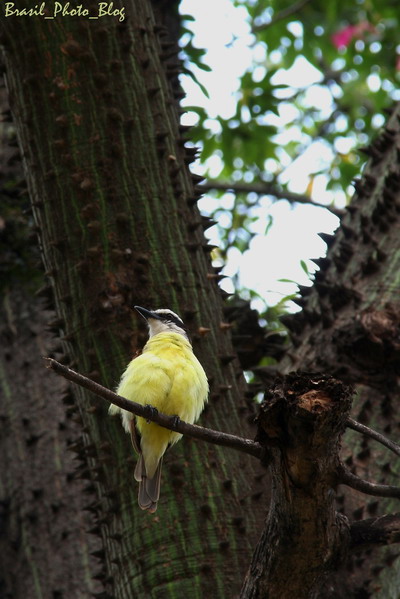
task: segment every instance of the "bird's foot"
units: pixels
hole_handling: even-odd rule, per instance
[[[175,429],[176,427],[181,421],[180,417],[178,415],[174,415],[173,417],[172,415],[172,424]]]
[[[155,417],[157,416],[158,412],[157,408],[154,407],[148,404],[145,407],[148,413],[148,415],[146,418],[146,422],[148,423],[152,422]]]

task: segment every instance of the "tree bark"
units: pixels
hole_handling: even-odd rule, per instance
[[[211,395],[202,422],[214,428],[252,438],[253,409],[230,340],[229,327],[225,326],[217,275],[211,267],[199,213],[195,205],[198,195],[186,166],[193,158],[186,150],[168,78],[176,78],[177,66],[171,67],[169,47],[147,1],[113,4],[117,8],[126,7],[127,20],[67,18],[57,21],[29,18],[2,22],[7,82],[21,147],[49,285],[42,293],[54,297],[58,317],[52,325],[60,337],[66,361],[71,361],[79,371],[113,388],[125,365],[147,336],[130,313],[132,304],[177,310],[189,326],[195,349],[210,379]],[[97,498],[90,504],[101,549],[97,554],[99,569],[94,573],[105,594],[114,598],[150,595],[204,597],[207,593],[233,596],[238,592],[265,509],[265,470],[252,458],[185,440],[166,457],[160,506],[155,516],[144,515],[137,509],[132,449],[119,424],[79,391],[79,401],[68,407],[82,428],[82,441],[74,447],[85,466],[76,470]],[[93,584],[81,577],[82,594]],[[167,59],[166,76],[162,65]],[[45,536],[40,543],[52,542]]]
[[[327,257],[315,260],[320,269],[315,275],[315,284],[311,287],[302,288],[299,303],[304,309],[300,313],[286,318],[295,350],[288,352],[281,364],[282,369],[310,368],[329,369],[345,380],[390,393],[398,389],[397,371],[400,352],[400,344],[397,336],[400,323],[398,289],[400,266],[400,257],[397,251],[400,226],[400,174],[398,153],[400,145],[400,103],[397,103],[383,131],[368,151],[372,155],[361,180],[355,184],[356,192],[335,236],[322,236],[328,246]]]
[[[81,427],[74,422],[70,409],[74,402],[67,384],[55,376],[43,377],[41,354],[53,350],[55,344],[45,327],[51,312],[44,310],[43,302],[20,289],[9,289],[4,297],[7,307],[1,310],[1,337],[0,371],[2,399],[0,417],[3,432],[0,444],[0,452],[2,467],[0,500],[2,527],[0,542],[1,559],[0,592],[1,597],[30,597],[34,599],[73,597],[87,599],[102,591],[102,585],[96,578],[101,570],[101,564],[95,553],[101,549],[91,508],[96,499],[94,487],[82,477],[82,462],[75,459],[74,448],[83,444]]]
[[[100,566],[95,553],[101,548],[99,540],[93,533],[95,526],[90,508],[95,499],[93,488],[78,476],[75,447],[82,444],[82,431],[70,410],[74,402],[69,385],[55,376],[44,377],[41,355],[51,352],[58,357],[60,343],[52,334],[47,324],[57,317],[41,297],[33,295],[43,282],[43,274],[37,264],[39,256],[22,169],[21,157],[15,146],[15,130],[11,121],[0,124],[0,171],[3,179],[0,188],[1,220],[0,253],[0,285],[2,301],[0,307],[0,418],[2,434],[0,438],[0,507],[1,519],[0,550],[1,556],[0,597],[62,598],[71,596],[88,599],[103,589],[96,577]],[[0,88],[0,104],[3,117],[10,113],[3,84]]]
[[[400,131],[399,122],[400,106],[397,102],[383,131],[366,151],[371,157],[361,178],[355,185],[356,192],[335,236],[321,236],[328,245],[327,257],[315,260],[320,269],[315,275],[314,286],[302,288],[299,303],[303,309],[300,313],[283,317],[291,332],[292,346],[278,366],[283,373],[298,368],[328,372],[346,382],[356,385],[357,391],[352,413],[355,419],[390,436],[396,441],[398,437],[396,415],[398,411],[400,346],[399,341],[400,319],[400,305],[398,291],[400,220],[400,172],[399,165]],[[321,597],[371,596],[384,598],[392,595],[399,586],[400,566],[396,560],[398,550],[389,547],[373,551],[369,548],[351,555],[346,565],[339,573],[321,592]],[[373,441],[349,430],[344,437],[342,459],[352,472],[366,479],[386,484],[398,484],[399,462]],[[368,498],[355,491],[338,492],[336,507],[353,521],[399,511],[395,500]]]
[[[260,443],[270,447],[270,465],[272,472],[272,497],[266,525],[256,549],[241,594],[241,599],[293,598],[306,599],[317,596],[322,583],[329,573],[336,570],[346,553],[350,537],[347,519],[336,512],[334,503],[339,457],[340,441],[351,405],[352,389],[329,377],[291,374],[268,391],[260,408],[258,438]]]

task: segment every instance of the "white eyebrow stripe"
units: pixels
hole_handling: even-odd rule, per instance
[[[167,309],[157,309],[159,310],[154,310],[154,313],[164,316],[170,316],[177,320],[179,324],[184,324],[181,318],[175,313],[171,310]]]

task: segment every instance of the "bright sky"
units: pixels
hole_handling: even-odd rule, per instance
[[[288,279],[307,285],[308,278],[299,261],[304,260],[311,272],[315,267],[308,259],[324,255],[326,247],[316,233],[323,231],[331,234],[339,224],[338,219],[328,211],[310,206],[291,206],[286,200],[274,203],[268,198],[264,198],[258,211],[259,219],[255,226],[256,236],[252,241],[249,250],[243,255],[233,249],[230,253],[224,273],[230,277],[238,271],[241,285],[255,290],[271,305],[277,303],[282,297],[296,291],[296,285],[277,281],[280,279]],[[183,105],[196,105],[204,107],[212,119],[216,114],[228,119],[233,115],[235,108],[234,94],[238,87],[238,78],[248,66],[253,52],[259,52],[256,47],[251,48],[253,39],[246,19],[246,11],[241,7],[234,7],[230,0],[181,0],[181,14],[192,14],[195,20],[189,25],[195,32],[194,45],[208,50],[204,61],[213,69],[209,73],[199,70],[195,74],[208,90],[210,98],[206,98],[189,77],[182,77],[182,84],[187,95]],[[318,170],[319,163],[329,151],[323,143],[316,143],[292,165],[284,171],[282,181],[287,181],[292,192],[304,193],[309,181],[308,173]],[[319,73],[301,58],[290,71],[276,73],[280,80],[293,86],[310,84],[309,95],[311,101],[329,109],[330,99],[324,96],[323,88],[318,85]],[[332,195],[326,192],[322,178],[316,177],[312,193],[322,202],[331,203]],[[199,209],[205,213],[221,205],[221,201],[206,197],[199,201]],[[283,102],[282,118],[290,118],[291,105]],[[219,159],[215,157],[209,161],[209,166],[218,173]],[[192,124],[195,120],[192,112],[183,116],[184,124]],[[269,213],[273,218],[273,224],[267,235],[263,234],[267,225]],[[214,227],[207,232],[217,246],[218,240]],[[226,194],[223,203],[229,206],[230,194]],[[223,285],[228,291],[232,291],[229,281]],[[194,166],[194,172],[200,172],[200,166]]]

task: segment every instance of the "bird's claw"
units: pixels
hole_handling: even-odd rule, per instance
[[[152,422],[155,417],[157,416],[158,412],[157,408],[154,407],[148,404],[145,406],[148,413],[148,417],[146,418],[146,422],[148,423]]]
[[[172,424],[175,429],[177,426],[181,421],[180,417],[178,415],[174,415],[172,418]]]

